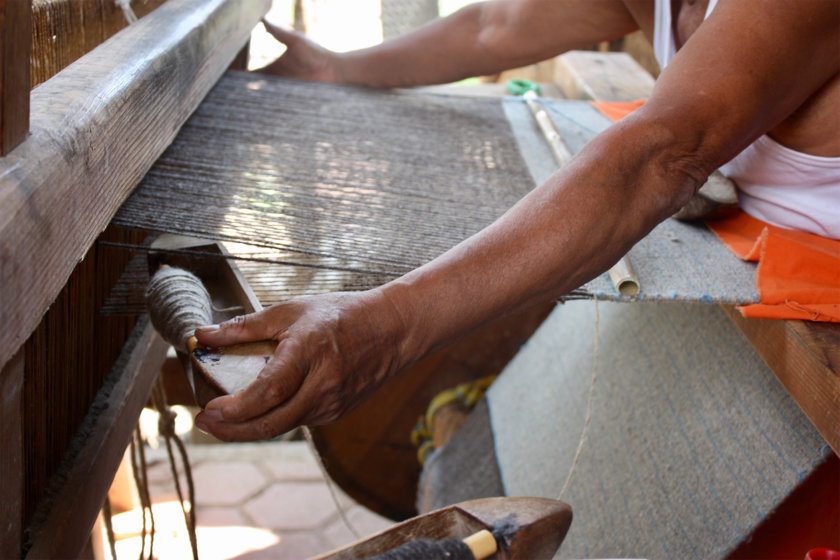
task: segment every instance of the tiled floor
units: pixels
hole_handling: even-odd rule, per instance
[[[305,441],[238,444],[192,444],[188,446],[196,494],[197,537],[199,556],[202,560],[243,559],[306,559],[357,540],[341,518],[325,481]],[[162,560],[191,558],[189,542],[166,453],[162,449],[149,453],[150,465],[148,471],[156,527],[154,548],[156,557]],[[350,523],[360,535],[369,535],[388,527],[393,523],[356,504],[336,488],[338,502]],[[136,558],[140,548],[138,528],[142,525],[137,511],[115,517],[115,530],[118,535],[117,558]]]

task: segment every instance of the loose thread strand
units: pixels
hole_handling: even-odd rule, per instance
[[[557,498],[562,500],[567,490],[578,465],[581,454],[588,435],[588,431],[591,423],[593,404],[593,398],[598,372],[599,344],[599,324],[600,320],[599,316],[598,301],[594,299],[595,315],[595,336],[593,362],[593,370],[589,390],[585,420],[573,461],[566,479]]]

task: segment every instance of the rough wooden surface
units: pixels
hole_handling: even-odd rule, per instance
[[[101,45],[31,92],[31,135],[11,154],[0,161],[0,284],[4,285],[0,308],[0,364],[5,362],[31,333],[81,257],[136,184],[171,141],[181,125],[229,65],[247,39],[251,30],[268,8],[269,0],[172,0]]]
[[[498,552],[492,557],[496,560],[538,560],[551,558],[560,546],[572,520],[572,509],[561,501],[544,498],[516,497],[512,498],[489,498],[460,503],[406,521],[364,540],[321,556],[315,560],[338,560],[367,558],[401,546],[412,540],[422,538],[439,540],[452,538],[463,539],[483,529],[497,532],[505,536]]]
[[[0,372],[0,476],[2,480],[0,487],[0,524],[0,558],[16,558],[20,556],[23,515],[23,466],[22,441],[23,431],[22,420],[24,365],[23,352],[19,352]]]
[[[138,417],[149,396],[154,382],[163,363],[168,346],[147,322],[139,323],[133,340],[124,352],[124,366],[111,374],[116,377],[114,385],[103,389],[98,400],[99,406],[93,408],[80,429],[61,471],[61,481],[42,503],[36,521],[30,529],[30,546],[26,558],[77,558],[87,542],[92,527],[130,439]]]
[[[33,87],[45,81],[116,33],[130,24],[123,11],[114,0],[32,0],[31,67],[29,86]],[[132,11],[137,18],[144,17],[167,0],[132,0],[130,4]]]
[[[30,36],[31,12],[28,0],[0,0],[0,156],[7,154],[25,139],[29,126]]]
[[[567,98],[606,101],[631,101],[646,98],[650,95],[654,85],[654,78],[646,71],[627,53],[606,53],[594,51],[572,51],[555,58],[554,79]]]
[[[733,306],[724,306],[727,312],[820,433],[825,438],[836,454],[840,455],[840,325],[791,320],[745,319]]]

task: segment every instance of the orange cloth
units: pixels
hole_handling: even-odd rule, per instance
[[[590,103],[599,111],[612,121],[615,122],[625,117],[644,104],[645,100],[641,100],[620,102],[605,102],[591,101]]]
[[[706,222],[727,247],[742,259],[757,263],[756,280],[760,303],[740,306],[739,310],[745,317],[840,322],[840,240],[834,240],[808,233],[789,230],[767,224],[740,211],[735,217]],[[593,106],[613,121],[618,121],[643,104],[644,100],[629,102],[592,102]]]
[[[834,240],[808,233],[789,230],[767,224],[740,211],[735,217],[706,222],[726,246],[742,259],[758,263],[756,279],[761,304],[738,306],[744,317],[787,319],[802,319],[814,321],[840,322],[840,240]]]

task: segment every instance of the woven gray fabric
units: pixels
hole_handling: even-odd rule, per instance
[[[632,248],[628,255],[640,279],[642,291],[635,299],[642,300],[687,300],[704,302],[755,303],[758,299],[755,283],[755,264],[741,261],[728,250],[704,224],[691,224],[669,219],[662,223]],[[504,102],[505,113],[511,122],[519,147],[536,183],[543,183],[557,169],[553,157],[526,104],[520,98],[506,98]],[[587,102],[542,99],[542,102],[572,153],[576,153],[596,134],[610,126],[611,122]],[[617,293],[607,275],[603,274],[577,290],[597,299],[624,300],[630,299]]]
[[[641,304],[602,302],[597,305],[600,315],[600,353],[592,419],[587,441],[565,497],[561,498],[572,506],[576,516],[559,554],[563,557],[718,558],[737,545],[831,450],[773,375],[718,306],[668,302]],[[507,494],[556,497],[568,475],[584,421],[591,376],[595,326],[593,302],[578,301],[558,306],[487,393],[499,464]]]
[[[244,243],[265,248],[260,254],[239,255],[286,264],[282,266],[253,261],[242,265],[247,278],[262,290],[266,303],[311,292],[367,288],[383,283],[430,260],[491,223],[554,169],[553,159],[522,101],[410,92],[381,91],[232,72],[222,78],[114,218],[116,225]],[[733,257],[706,228],[667,220],[629,253],[643,284],[640,299],[676,299],[738,303],[755,302],[754,265]],[[545,101],[573,152],[610,123],[586,102]],[[622,300],[604,274],[571,295]],[[111,307],[132,307],[132,301]]]
[[[490,224],[534,186],[517,148],[499,100],[375,90],[230,72],[219,81],[113,219],[117,225],[238,242],[276,249],[296,258],[299,265],[346,271],[351,284],[375,274],[380,283],[423,264]]]

